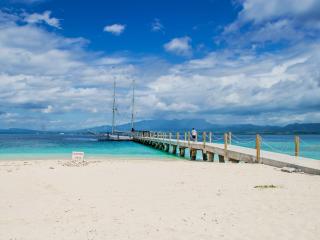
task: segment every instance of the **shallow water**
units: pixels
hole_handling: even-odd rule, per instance
[[[84,151],[86,158],[95,158],[112,156],[125,157],[143,157],[150,158],[154,157],[173,156],[161,151],[132,142],[100,142],[90,136],[83,136],[68,134],[63,135],[57,134],[0,134],[0,159],[32,159],[55,158],[70,158],[72,151]]]
[[[99,142],[91,136],[66,134],[65,135],[55,134],[0,134],[0,159],[33,159],[56,158],[70,158],[72,151],[81,151],[85,152],[86,158],[96,158],[113,156],[134,158],[141,157],[151,158],[162,157],[174,157],[173,155],[145,146],[132,142]],[[294,155],[294,135],[262,135],[262,149],[266,150]],[[301,135],[300,150],[300,155],[304,157],[314,158],[320,160],[320,135]],[[238,135],[232,134],[232,144],[254,148],[255,146],[255,135]],[[213,135],[213,142],[223,143],[223,135]],[[197,158],[201,158],[200,153]],[[198,140],[201,141],[201,136]],[[181,133],[181,138],[183,137]]]

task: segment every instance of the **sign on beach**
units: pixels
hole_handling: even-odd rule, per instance
[[[79,161],[84,161],[84,152],[72,152],[72,160]]]

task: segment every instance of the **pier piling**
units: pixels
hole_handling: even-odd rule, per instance
[[[219,161],[220,163],[224,163],[225,162],[224,157],[223,155],[218,155]]]
[[[299,136],[295,136],[295,156],[298,157],[299,157],[300,149],[300,137]]]
[[[191,148],[190,151],[190,156],[191,160],[196,160],[196,156],[197,150],[193,148]]]
[[[256,137],[256,162],[259,163],[261,162],[260,153],[261,155],[261,138],[259,134],[257,134]]]
[[[214,153],[210,152],[207,152],[207,159],[209,162],[213,162],[214,160]]]
[[[224,161],[228,161],[228,135],[226,132],[224,135]]]
[[[183,147],[179,147],[179,156],[181,157],[185,157],[185,148]]]
[[[175,156],[177,153],[177,145],[172,145],[172,152]]]

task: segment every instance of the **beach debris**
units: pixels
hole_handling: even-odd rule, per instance
[[[62,166],[73,167],[81,167],[89,165],[89,162],[87,161],[82,161],[74,160],[70,160],[72,161],[67,161],[62,164]]]
[[[300,171],[302,170],[291,167],[285,167],[281,168],[281,171],[289,173],[298,172],[302,172]]]
[[[54,169],[54,167],[50,166],[49,169]]]
[[[261,189],[275,188],[279,188],[278,187],[272,184],[270,185],[258,185],[254,186],[254,188]]]
[[[86,166],[90,164],[93,164],[101,162],[100,160],[85,160],[81,161],[77,160],[66,160],[68,161],[63,161],[59,162],[62,166],[73,167],[82,167]]]

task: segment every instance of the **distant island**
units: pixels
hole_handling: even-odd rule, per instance
[[[320,123],[296,123],[283,126],[267,125],[240,124],[228,125],[214,124],[202,119],[176,119],[172,120],[146,120],[135,122],[135,130],[158,131],[189,131],[193,127],[199,131],[211,131],[217,133],[221,133],[230,131],[234,133],[249,134],[253,134],[257,133],[264,134],[320,134]],[[95,127],[76,130],[67,130],[45,131],[26,129],[15,128],[5,129],[0,129],[0,133],[5,134],[14,133],[27,134],[48,132],[47,133],[53,132],[54,133],[64,131],[62,132],[77,133],[86,133],[90,131],[95,132],[106,132],[111,131],[111,125],[104,125]],[[117,125],[117,130],[122,131],[128,131],[132,128],[130,123]]]

